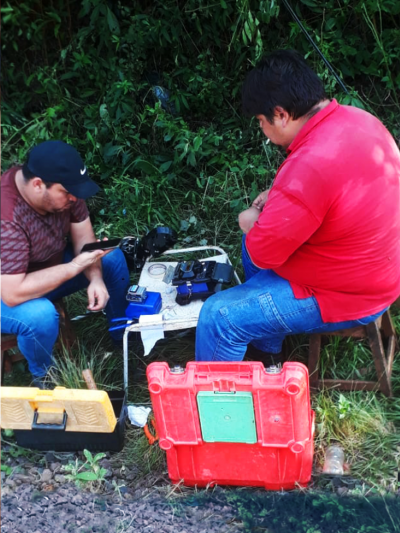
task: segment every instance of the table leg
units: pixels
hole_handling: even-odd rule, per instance
[[[124,368],[124,387],[126,395],[128,394],[128,340],[129,332],[127,327],[124,332],[123,341],[123,346]]]

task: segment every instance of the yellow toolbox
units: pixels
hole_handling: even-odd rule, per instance
[[[28,387],[0,387],[1,409],[1,429],[13,429],[19,445],[31,448],[45,450],[70,451],[84,449],[118,451],[123,447],[126,414],[125,395],[121,392],[113,393],[97,390],[74,390],[58,387],[51,391]]]

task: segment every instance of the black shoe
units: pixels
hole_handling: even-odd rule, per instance
[[[282,353],[275,353],[265,352],[256,348],[253,345],[249,344],[245,356],[245,360],[255,361],[259,361],[263,363],[265,367],[275,366],[283,364],[283,358]]]
[[[54,390],[55,387],[54,384],[49,382],[47,375],[46,376],[40,377],[34,377],[32,381],[32,386],[38,388],[42,390]]]

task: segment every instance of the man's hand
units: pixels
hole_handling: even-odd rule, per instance
[[[109,295],[106,287],[102,278],[96,278],[91,281],[87,289],[88,299],[88,304],[87,308],[91,311],[99,311],[105,308],[109,299]]]
[[[269,192],[269,190],[266,190],[259,194],[254,201],[253,200],[252,206],[260,210],[260,212],[263,208],[267,200]]]
[[[95,264],[100,260],[106,255],[113,250],[95,250],[91,252],[84,252],[77,255],[70,263],[73,266],[77,269],[77,273],[79,273]]]
[[[245,235],[250,231],[254,224],[258,219],[260,214],[260,210],[253,206],[239,214],[239,225],[242,230]]]

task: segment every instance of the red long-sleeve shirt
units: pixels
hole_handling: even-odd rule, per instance
[[[379,312],[394,301],[400,294],[400,153],[393,138],[380,121],[368,113],[354,107],[342,106],[334,100],[304,125],[287,150],[289,155],[278,171],[264,208],[257,221],[246,237],[246,245],[252,261],[260,268],[270,269],[289,281],[296,299],[316,296],[324,322],[334,322],[357,319]]]

